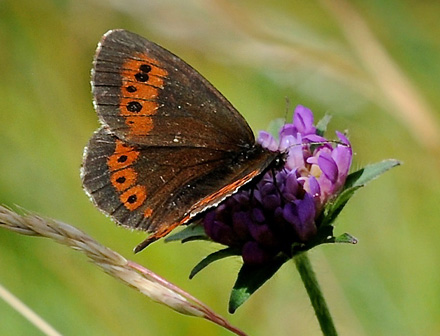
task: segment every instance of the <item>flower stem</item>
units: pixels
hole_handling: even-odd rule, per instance
[[[306,251],[296,256],[294,258],[298,272],[299,272],[313,307],[322,331],[323,335],[328,336],[338,336],[331,316],[322,292],[319,285]]]

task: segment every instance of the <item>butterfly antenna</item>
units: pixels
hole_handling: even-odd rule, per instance
[[[290,100],[286,95],[285,99],[286,105],[284,118],[285,122],[287,120],[287,116],[290,110],[291,105],[291,101]]]
[[[294,144],[292,144],[285,149],[284,152],[288,152],[290,148],[292,148],[298,146],[315,146],[315,148],[310,149],[312,150],[316,148],[316,147],[328,144],[333,145],[333,144],[340,145],[347,147],[351,147],[349,144],[345,143],[340,140],[327,140],[325,141],[319,141],[309,142],[305,142]]]

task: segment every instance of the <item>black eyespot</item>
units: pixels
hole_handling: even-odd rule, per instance
[[[132,93],[137,91],[136,87],[131,85],[129,86],[127,86],[126,89],[128,92]]]
[[[142,104],[136,101],[132,101],[127,104],[127,110],[131,112],[140,112],[142,108]]]
[[[146,64],[142,64],[139,68],[140,71],[147,73],[151,71],[152,69],[150,65]]]
[[[117,160],[119,163],[123,163],[127,161],[128,158],[127,155],[121,155]]]
[[[135,203],[137,199],[137,196],[135,195],[131,195],[127,198],[127,202],[131,204]]]
[[[126,180],[127,179],[123,176],[119,177],[116,179],[116,182],[121,184],[125,182]]]
[[[141,72],[139,72],[135,74],[135,77],[137,81],[142,82],[147,82],[149,79],[149,77],[147,73]]]

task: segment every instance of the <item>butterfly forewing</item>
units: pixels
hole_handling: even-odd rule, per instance
[[[135,34],[122,30],[114,30],[106,34],[100,42],[95,58],[92,79],[94,99],[98,115],[103,123],[107,125],[119,137],[133,143],[157,146],[176,146],[215,147],[229,151],[239,151],[241,147],[249,147],[254,145],[254,135],[245,120],[215,88],[189,65],[165,49]]]

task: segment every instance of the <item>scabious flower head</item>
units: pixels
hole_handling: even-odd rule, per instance
[[[293,245],[304,246],[315,238],[320,229],[317,220],[327,202],[331,201],[340,191],[344,184],[350,168],[352,157],[350,142],[342,133],[336,132],[339,141],[331,141],[320,135],[313,123],[313,114],[307,107],[297,106],[294,112],[293,123],[284,125],[279,132],[279,141],[267,132],[260,132],[257,142],[268,150],[286,153],[284,164],[280,168],[269,169],[256,184],[242,189],[217,207],[206,214],[203,221],[206,234],[214,241],[240,250],[245,264],[260,264],[268,262],[281,253],[291,256]]]

